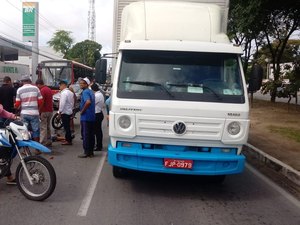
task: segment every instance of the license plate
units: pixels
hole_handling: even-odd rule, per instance
[[[184,160],[174,159],[170,159],[166,158],[165,160],[164,158],[164,166],[168,168],[173,168],[188,169],[192,169],[193,165],[193,160]]]

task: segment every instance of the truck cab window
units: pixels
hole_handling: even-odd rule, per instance
[[[233,54],[217,53],[176,52],[160,51],[128,51],[123,51],[121,63],[117,95],[121,98],[152,99],[193,101],[214,102],[237,103],[243,103],[245,102],[241,77],[239,70],[238,56]]]

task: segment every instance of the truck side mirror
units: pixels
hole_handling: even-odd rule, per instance
[[[248,92],[255,92],[261,88],[263,76],[263,70],[262,66],[258,64],[254,64],[252,67],[250,75],[249,84]]]
[[[96,61],[95,70],[95,77],[96,81],[100,84],[105,84],[106,80],[107,63],[107,59],[100,59]]]

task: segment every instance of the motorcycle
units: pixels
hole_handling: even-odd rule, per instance
[[[54,129],[57,130],[61,129],[63,126],[62,120],[60,115],[57,111],[53,116],[51,120],[51,124]],[[80,109],[79,108],[75,108],[74,110],[73,108],[73,113],[72,118],[75,119],[76,119],[76,115],[78,111],[79,113]]]
[[[50,163],[44,158],[40,156],[32,155],[31,148],[46,153],[50,153],[51,150],[39,143],[31,140],[31,136],[25,124],[19,120],[6,120],[0,127],[0,179],[6,176],[11,167],[13,159],[18,155],[21,161],[17,167],[15,175],[18,188],[25,197],[31,200],[38,201],[42,201],[48,198],[53,192],[56,186],[56,174],[54,169]]]
[[[76,114],[80,111],[80,101],[82,89],[81,91],[79,84],[73,84],[75,85],[71,85],[72,89],[73,89],[76,96],[76,101],[75,106],[73,110],[73,118],[76,118]],[[59,114],[57,113],[55,113],[52,118],[51,120],[51,124],[54,129],[57,130],[61,129],[63,126],[61,118]],[[58,110],[59,106],[60,94],[60,92],[57,92],[57,93],[53,95],[53,106],[54,110]]]

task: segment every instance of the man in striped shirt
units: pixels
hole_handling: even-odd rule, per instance
[[[38,87],[32,85],[31,79],[29,75],[24,75],[21,80],[23,84],[24,85],[17,90],[15,107],[17,108],[21,107],[21,119],[31,127],[33,140],[39,142],[40,132],[40,124],[39,107],[43,102],[43,98]]]

